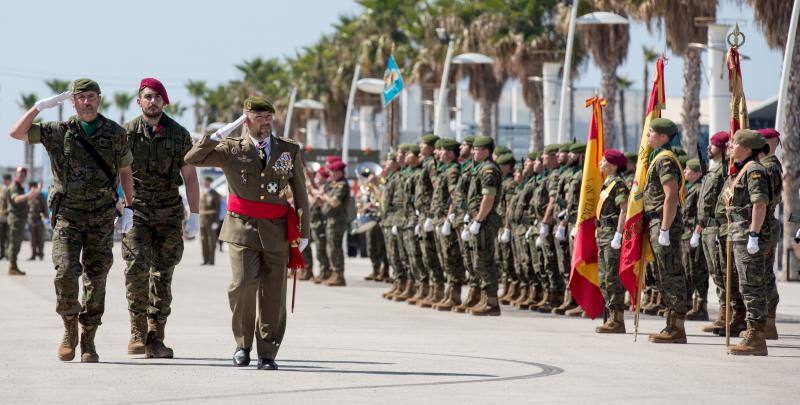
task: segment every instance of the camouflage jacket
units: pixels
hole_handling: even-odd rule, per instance
[[[434,219],[443,219],[447,214],[451,202],[452,194],[455,190],[459,181],[460,173],[460,169],[457,162],[452,162],[448,163],[443,163],[438,167],[439,172],[434,183],[434,191],[431,208],[432,215]]]
[[[749,229],[752,218],[752,205],[758,202],[769,204],[770,180],[767,170],[762,164],[754,160],[749,160],[752,164],[748,165],[745,171],[737,182],[734,176],[723,194],[723,199],[730,199],[726,210],[729,216],[728,237],[732,242],[740,242],[748,240]],[[771,236],[764,233],[765,228],[763,224],[760,233],[760,242],[767,242]],[[748,162],[744,161],[742,166]]]
[[[488,195],[496,196],[488,216],[484,221],[488,221],[496,226],[500,226],[500,218],[496,211],[496,207],[500,202],[499,194],[501,185],[501,173],[499,168],[494,161],[487,159],[476,166],[472,169],[470,185],[467,195],[467,211],[471,218],[475,218],[479,211],[483,196]]]

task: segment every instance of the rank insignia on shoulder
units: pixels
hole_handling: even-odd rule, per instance
[[[754,171],[756,172],[752,172],[751,177],[754,180],[760,179],[762,177],[760,172]]]
[[[270,194],[276,194],[278,191],[278,183],[275,181],[271,181],[267,183],[266,187],[266,191]]]

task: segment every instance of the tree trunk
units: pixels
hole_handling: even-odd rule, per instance
[[[782,249],[775,254],[785,255],[787,251],[793,251],[793,239],[798,228],[798,224],[788,222],[789,214],[794,213],[800,213],[800,199],[797,192],[800,188],[800,164],[798,160],[800,156],[800,78],[800,50],[796,46],[792,58],[787,96],[785,122],[782,139],[782,152],[781,157],[784,171],[783,188],[783,238]],[[800,266],[798,262],[800,257],[795,250],[791,262],[795,263],[792,269],[784,260],[784,271],[782,276],[783,280],[797,279],[797,270]]]
[[[531,89],[535,101],[531,107],[531,150],[541,152],[544,147],[544,139],[543,122],[544,118],[543,105],[543,100],[542,87],[539,85],[533,85]]]
[[[480,105],[480,109],[479,126],[481,134],[487,136],[492,136],[492,118],[493,106],[491,102],[485,99],[482,99],[479,101]]]
[[[619,107],[620,123],[621,145],[621,150],[626,152],[627,148],[627,131],[626,124],[625,101],[625,90],[621,88],[619,91]]]
[[[616,66],[611,67],[602,67],[602,87],[601,92],[603,97],[607,98],[607,104],[604,110],[603,130],[605,138],[605,144],[612,147],[616,147],[615,118],[615,110],[616,88],[617,79],[616,70]]]
[[[683,121],[681,143],[684,150],[691,156],[696,155],[696,147],[698,139],[700,127],[699,119],[700,113],[701,63],[700,50],[689,47],[684,56],[684,91],[682,121]]]

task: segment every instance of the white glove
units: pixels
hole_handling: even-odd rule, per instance
[[[303,252],[306,247],[308,246],[309,242],[310,241],[306,238],[299,238],[298,244],[298,248],[300,252]]]
[[[455,218],[455,214],[453,213],[452,213],[447,216],[447,220],[451,223],[454,222]]]
[[[470,218],[469,214],[465,214],[463,218],[463,223],[469,223],[471,218]]]
[[[420,226],[418,223],[416,226],[415,224],[414,231],[414,235],[419,235],[420,233]]]
[[[693,232],[693,233],[690,240],[690,246],[693,248],[695,248],[699,246],[700,244],[700,238],[702,236],[698,233],[697,232]]]
[[[620,249],[622,245],[622,234],[618,232],[615,232],[614,236],[611,242],[611,247],[616,250]]]
[[[795,239],[796,243],[800,243],[800,229],[798,229],[797,234],[796,232]]]
[[[543,235],[539,235],[536,239],[535,244],[537,248],[541,248],[543,245],[544,241],[544,237]]]
[[[560,241],[565,241],[566,239],[566,227],[562,226],[559,226],[556,231],[555,238]]]
[[[747,252],[752,255],[752,254],[756,254],[759,250],[759,241],[758,237],[749,236],[748,238],[747,247]]]
[[[185,225],[184,233],[187,238],[192,238],[196,237],[199,232],[200,227],[199,222],[199,213],[191,213]]]
[[[443,236],[449,236],[452,232],[452,225],[448,218],[441,227],[440,232]]]
[[[473,235],[477,235],[479,232],[481,227],[481,223],[473,220],[469,227],[469,232],[473,234]]]
[[[469,241],[469,232],[467,228],[465,227],[462,231],[460,236],[461,236],[462,241],[466,242]]]
[[[670,246],[670,239],[669,230],[660,230],[658,241],[658,243],[662,246]]]
[[[229,135],[244,123],[246,119],[246,115],[242,114],[238,119],[231,123],[229,123],[217,130],[214,134],[208,138],[212,140],[219,141]]]
[[[123,211],[122,215],[117,218],[115,226],[118,231],[123,234],[128,232],[132,228],[133,222],[133,210],[126,207]]]
[[[540,227],[540,234],[543,238],[544,237],[548,235],[550,230],[550,226],[547,224],[541,224]]]
[[[533,227],[531,225],[527,230],[525,234],[525,238],[526,240],[530,239],[530,235],[531,236],[533,231]]]
[[[398,231],[398,227],[396,225],[391,228],[391,233],[393,236],[397,236],[399,232]]]
[[[511,232],[509,228],[503,228],[503,229],[500,235],[499,241],[502,243],[509,243],[511,239]]]
[[[570,232],[570,237],[574,239],[577,235],[577,227],[573,227],[571,231]]]
[[[34,107],[40,112],[46,109],[52,108],[57,106],[61,104],[72,96],[72,91],[67,91],[57,95],[41,100],[35,102]]]
[[[433,222],[431,218],[426,218],[424,222],[423,227],[424,232],[431,232],[435,229],[434,228]]]
[[[213,224],[212,222],[211,229],[215,231],[219,228],[219,227],[218,223],[214,222]]]

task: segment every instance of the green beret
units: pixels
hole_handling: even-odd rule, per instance
[[[686,167],[696,172],[701,172],[702,170],[701,165],[699,159],[695,158],[693,159],[689,159],[686,163]]]
[[[386,160],[395,160],[396,158],[396,154],[392,152],[388,152],[386,156]]]
[[[445,150],[452,151],[457,153],[459,151],[460,143],[457,141],[453,139],[443,138],[436,142],[441,144],[440,148],[444,149]]]
[[[541,153],[537,151],[532,151],[527,155],[527,159],[532,160],[538,160],[541,155]]]
[[[505,153],[497,158],[496,162],[500,165],[505,165],[509,164],[513,166],[515,164],[515,160],[512,153]]]
[[[505,154],[513,152],[509,148],[505,146],[499,145],[500,146],[496,146],[493,153],[497,156],[501,156]]]
[[[627,159],[629,163],[636,163],[638,159],[638,154],[633,152],[625,152],[625,154],[624,154]]]
[[[491,137],[487,136],[476,136],[473,145],[475,147],[483,147],[488,148],[493,146],[494,145],[494,141]]]
[[[558,144],[556,144],[546,145],[543,151],[542,155],[548,155],[557,153],[559,150],[560,145]]]
[[[86,78],[80,78],[73,81],[71,87],[71,91],[75,94],[88,91],[93,91],[98,94],[101,94],[100,88],[98,83],[93,80]]]
[[[656,132],[660,134],[673,135],[678,132],[677,125],[672,121],[668,119],[664,118],[658,118],[650,121],[650,128]]]
[[[400,144],[398,147],[399,151],[403,153],[409,152],[410,150],[410,144]]]
[[[766,144],[766,140],[763,135],[753,130],[747,129],[739,129],[734,135],[734,142],[739,145],[746,148],[753,149],[759,149],[763,148]]]
[[[558,145],[558,152],[569,152],[570,150],[570,148],[573,143],[572,142],[568,142],[563,144]]]
[[[682,168],[685,168],[689,160],[689,156],[687,155],[679,155],[678,157],[679,163],[680,163]]]
[[[262,97],[256,96],[249,96],[244,102],[243,106],[245,111],[264,112],[269,112],[274,114],[275,112],[274,106],[269,101]]]
[[[467,136],[463,138],[463,143],[473,146],[475,140],[475,136]]]
[[[421,142],[432,146],[435,146],[437,140],[439,140],[439,137],[433,134],[427,134],[423,136],[422,135]]]
[[[411,144],[410,146],[409,144],[409,148],[408,152],[410,152],[414,154],[418,154],[420,153],[420,149],[419,145],[415,144]]]
[[[569,152],[573,153],[577,153],[581,154],[585,153],[586,148],[586,144],[580,143],[574,143],[569,147]]]

